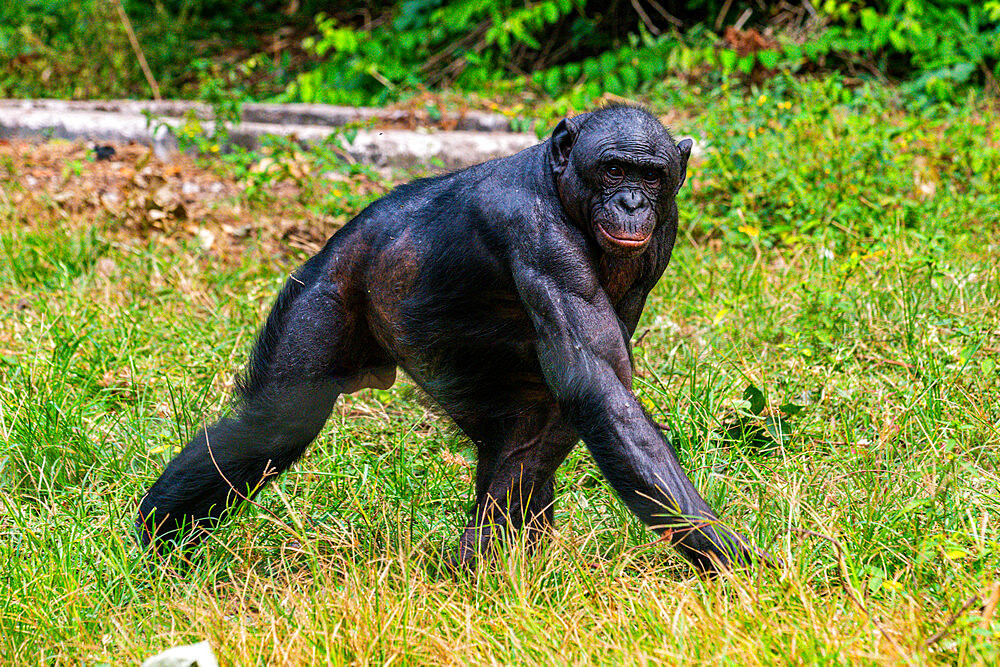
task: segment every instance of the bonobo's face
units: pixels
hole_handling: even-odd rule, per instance
[[[553,167],[561,201],[568,214],[591,235],[605,252],[617,255],[640,254],[649,244],[655,230],[662,224],[676,224],[675,196],[684,179],[692,142],[686,140],[677,145],[656,118],[644,110],[628,107],[610,107],[561,122],[553,133],[552,144]]]

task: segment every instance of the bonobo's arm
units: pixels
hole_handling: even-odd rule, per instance
[[[671,533],[671,541],[685,557],[702,570],[715,570],[714,558],[724,566],[749,565],[752,551],[743,537],[720,524],[716,514],[700,496],[678,462],[672,446],[653,425],[631,390],[631,371],[625,340],[616,314],[583,254],[566,248],[565,239],[560,239],[561,252],[514,262],[512,268],[518,291],[537,333],[537,351],[545,379],[561,407],[594,456],[602,472],[630,509],[645,523],[660,533]]]

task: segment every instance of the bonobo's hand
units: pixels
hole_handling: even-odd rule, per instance
[[[718,522],[706,523],[689,528],[671,530],[671,542],[699,571],[712,575],[722,571],[745,570],[761,565],[771,568],[780,568],[781,561],[765,551],[753,546],[749,540]]]

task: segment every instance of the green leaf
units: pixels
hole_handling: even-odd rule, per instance
[[[615,95],[620,96],[624,94],[624,91],[621,79],[614,73],[611,73],[604,78],[604,82],[605,90]]]
[[[789,44],[783,48],[783,54],[788,60],[799,61],[803,56],[803,50],[801,46],[797,44]]]
[[[752,383],[745,388],[742,398],[750,403],[750,411],[752,414],[759,415],[764,409],[766,405],[766,401],[763,392]]]
[[[541,5],[540,9],[541,13],[546,22],[550,24],[557,22],[560,17],[560,11],[555,2],[549,2]]]
[[[623,86],[625,91],[629,92],[633,92],[638,89],[639,81],[638,76],[635,68],[629,67],[621,69],[620,73]]]
[[[782,404],[779,409],[785,414],[790,417],[793,417],[805,409],[805,406],[796,404],[789,402],[791,403]]]
[[[878,24],[879,17],[875,9],[867,7],[860,11],[860,15],[862,26],[866,32],[873,32]]]
[[[719,52],[718,56],[721,67],[724,74],[727,74],[731,72],[735,66],[738,57],[735,51],[728,49],[724,49]]]
[[[544,86],[547,93],[553,96],[557,95],[561,89],[561,79],[559,70],[556,68],[551,68],[545,74],[545,81]]]
[[[774,441],[782,445],[786,444],[790,441],[792,430],[790,424],[785,420],[780,417],[774,416],[769,416],[764,421],[764,428]]]
[[[779,56],[778,52],[770,50],[766,50],[758,53],[757,58],[763,67],[770,69],[776,68],[779,60]]]

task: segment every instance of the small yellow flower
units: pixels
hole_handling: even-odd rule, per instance
[[[178,454],[182,451],[182,447],[176,444],[173,448],[173,452],[174,454]]]
[[[753,226],[743,225],[738,227],[738,231],[744,233],[753,238],[757,238],[760,234],[760,230]]]
[[[214,153],[218,153],[220,150],[220,148],[218,144],[214,144],[210,147],[210,151]]]
[[[750,139],[754,139],[756,137],[756,133],[755,130],[751,129],[748,132],[748,136]]]
[[[336,197],[340,197],[342,196],[342,192],[338,189],[334,189],[332,194]]]
[[[762,95],[758,98],[757,103],[758,106],[763,106],[767,101],[767,97],[766,95]]]

